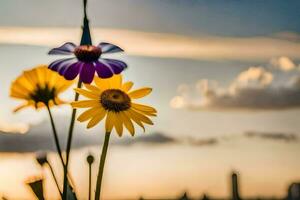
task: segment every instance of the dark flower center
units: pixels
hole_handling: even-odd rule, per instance
[[[75,47],[74,53],[78,60],[85,62],[90,62],[98,60],[101,54],[102,53],[101,48],[95,47],[97,46],[87,45],[82,45],[76,48]]]
[[[30,95],[31,99],[36,103],[41,102],[47,105],[48,104],[50,100],[54,100],[55,98],[55,88],[52,88],[50,89],[47,84],[45,87],[41,87],[40,85],[37,85],[37,89],[33,92]]]
[[[101,94],[100,98],[100,102],[104,108],[104,109],[109,111],[118,112],[128,110],[131,106],[131,102],[130,98],[127,94],[122,91],[118,89],[108,89]]]

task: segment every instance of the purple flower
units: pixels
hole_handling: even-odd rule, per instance
[[[119,60],[111,59],[101,58],[101,55],[107,53],[123,52],[123,49],[115,45],[108,43],[101,43],[97,46],[89,45],[85,45],[77,46],[74,44],[69,42],[57,48],[50,50],[49,55],[75,55],[75,57],[70,58],[66,58],[54,61],[49,65],[49,69],[57,72],[68,80],[72,80],[76,78],[79,73],[80,80],[85,83],[91,83],[93,80],[95,72],[97,72],[98,76],[102,78],[109,78],[115,74],[119,74],[127,67],[126,63]]]

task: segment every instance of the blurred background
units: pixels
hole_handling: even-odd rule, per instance
[[[152,94],[142,102],[157,107],[158,117],[154,119],[155,125],[147,128],[145,134],[140,128],[135,137],[127,136],[120,138],[114,133],[109,151],[103,185],[103,198],[108,199],[166,199],[179,198],[184,192],[191,198],[203,198],[204,193],[212,198],[287,198],[289,185],[294,198],[299,198],[300,164],[300,118],[300,1],[296,0],[238,1],[192,0],[88,0],[88,12],[94,45],[104,41],[113,43],[125,49],[125,54],[112,55],[127,62],[129,67],[124,73],[124,79],[134,81],[135,87],[150,86],[154,89]],[[48,117],[45,110],[36,112],[32,109],[27,109],[15,114],[11,110],[21,102],[9,98],[10,83],[24,70],[29,69],[39,64],[48,64],[58,57],[46,55],[49,49],[69,41],[79,44],[82,20],[82,0],[76,0],[8,0],[2,0],[0,4],[0,72],[1,85],[0,104],[0,195],[10,199],[33,199],[34,197],[25,182],[35,177],[45,176],[46,195],[48,199],[59,199],[59,194],[56,190],[49,168],[42,170],[35,160],[35,153],[42,150],[49,151],[49,161],[62,184],[62,169],[57,156],[50,152],[55,149]],[[76,191],[80,199],[87,199],[88,183],[88,168],[86,157],[90,151],[95,157],[97,162],[93,166],[93,183],[95,182],[100,151],[104,136],[102,124],[90,130],[85,130],[85,124],[76,124],[70,163],[70,168]],[[70,106],[62,106],[54,109],[54,115],[62,145],[65,145],[71,110]],[[74,94],[71,90],[62,95],[67,100],[72,100]]]

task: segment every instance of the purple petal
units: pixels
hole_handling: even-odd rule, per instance
[[[70,66],[68,68],[64,73],[63,76],[64,74],[65,79],[70,80],[72,80],[76,78],[80,71],[84,63],[80,62],[75,62],[77,63],[74,63]]]
[[[48,68],[54,71],[58,71],[61,67],[63,65],[67,62],[72,61],[70,60],[75,60],[75,58],[63,58],[65,59],[60,59],[55,61],[50,64]]]
[[[110,67],[105,61],[101,60],[94,62],[94,66],[99,77],[102,78],[108,78],[112,77],[114,73],[112,69]]]
[[[57,72],[61,75],[63,75],[68,68],[73,64],[75,64],[79,61],[77,61],[74,59],[75,60],[70,60],[65,62],[61,64],[60,65],[58,69],[57,68]]]
[[[119,60],[111,59],[102,59],[106,61],[106,62],[111,68],[115,74],[120,74],[126,67],[127,69],[127,64],[124,62]]]
[[[74,50],[77,46],[74,43],[68,42],[66,43],[61,46],[60,47],[51,49],[48,54],[51,55],[68,55],[72,54]]]
[[[83,63],[80,73],[80,80],[84,83],[91,83],[93,80],[95,72],[95,68],[92,62],[86,63],[81,62]]]
[[[110,43],[103,42],[99,44],[98,47],[101,48],[102,52],[102,54],[106,53],[110,53],[123,52],[124,50],[118,46],[115,45]]]

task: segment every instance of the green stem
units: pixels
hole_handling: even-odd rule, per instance
[[[73,109],[72,111],[72,115],[69,130],[67,143],[66,152],[66,163],[64,167],[64,179],[63,196],[63,200],[67,200],[67,177],[68,169],[69,159],[71,147],[72,140],[74,127],[76,114],[76,109]],[[75,95],[74,101],[78,101],[79,97],[79,95],[77,92]],[[79,81],[78,82],[77,88],[81,88],[83,82]]]
[[[91,177],[92,179],[91,175],[92,167],[91,169],[91,164],[89,164],[89,187],[88,196],[88,200],[91,200]]]
[[[62,193],[59,186],[58,182],[55,176],[54,170],[53,169],[49,162],[47,162],[47,163],[49,167],[54,180],[57,188],[62,198]]]
[[[101,187],[103,174],[104,168],[106,157],[107,152],[109,143],[109,141],[111,133],[109,132],[108,131],[105,135],[105,140],[103,145],[102,150],[100,161],[98,174],[97,178],[96,189],[95,196],[95,200],[99,200],[100,199],[101,191]]]
[[[64,161],[62,155],[61,148],[60,146],[58,137],[55,125],[51,111],[49,105],[47,105],[47,108],[50,119],[53,132],[53,134],[55,142],[56,148],[58,153],[63,166],[63,167],[65,166]]]

